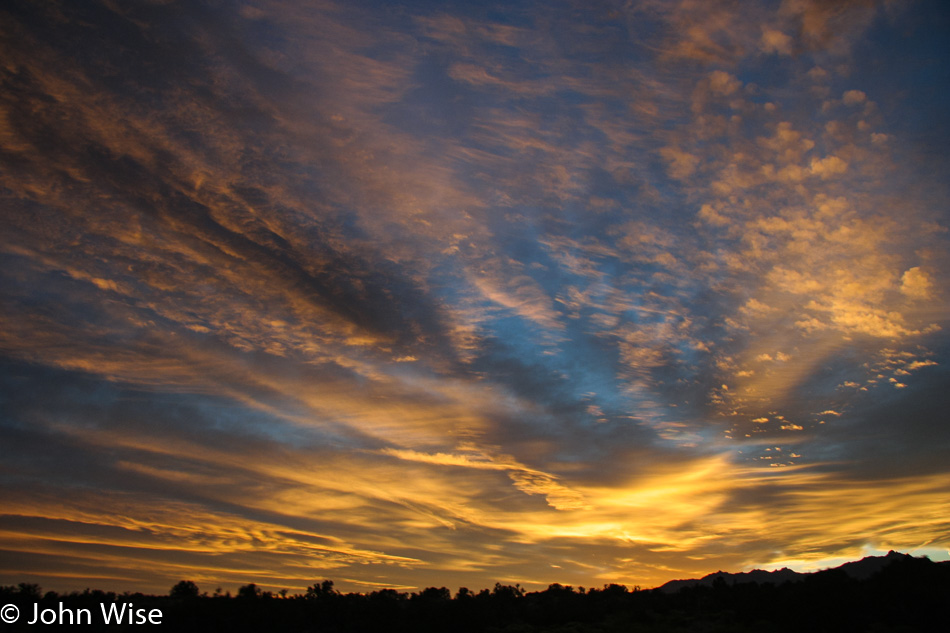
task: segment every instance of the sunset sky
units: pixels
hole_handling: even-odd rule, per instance
[[[786,0],[779,2],[676,0],[477,2],[398,2],[258,0],[8,1],[0,11],[0,583],[37,582],[45,588],[166,591],[183,578],[208,591],[247,584],[297,592],[327,577],[341,590],[491,587],[495,583],[651,586],[717,571],[783,567],[810,570],[893,549],[938,560],[950,559],[950,7],[944,2]]]

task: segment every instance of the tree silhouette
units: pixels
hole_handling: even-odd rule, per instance
[[[239,588],[237,596],[240,599],[256,599],[262,597],[262,590],[254,582]]]
[[[188,598],[197,598],[199,595],[199,588],[195,582],[188,580],[182,580],[174,585],[169,592],[170,597],[187,599]]]
[[[313,586],[308,587],[305,597],[308,599],[327,599],[340,595],[334,588],[334,584],[332,580],[325,580],[321,583],[312,585]]]

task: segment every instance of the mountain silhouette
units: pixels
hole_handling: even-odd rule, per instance
[[[685,587],[705,586],[711,587],[720,579],[730,586],[738,584],[750,583],[779,585],[789,582],[801,581],[813,574],[838,570],[854,580],[866,580],[895,562],[904,561],[915,558],[913,556],[891,550],[884,556],[867,556],[858,561],[847,562],[837,567],[816,572],[802,573],[786,568],[769,572],[758,569],[747,572],[733,573],[719,571],[707,575],[699,579],[687,579],[670,581],[657,588],[664,593],[674,593]]]

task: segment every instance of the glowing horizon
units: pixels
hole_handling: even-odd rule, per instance
[[[342,590],[506,585],[649,586],[717,571],[825,566],[892,549],[946,560],[950,539],[948,276],[950,265],[946,9],[931,3],[781,1],[743,4],[644,0],[591,7],[569,3],[228,2],[10,3],[0,10],[0,209],[0,584],[35,582],[55,590],[93,588],[163,592],[184,578],[207,590],[248,584],[295,592],[326,578]]]

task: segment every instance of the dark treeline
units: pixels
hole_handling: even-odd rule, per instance
[[[1,630],[29,630],[26,619],[35,609],[86,608],[98,615],[101,603],[132,603],[136,609],[160,609],[163,625],[174,631],[251,631],[343,633],[434,632],[482,633],[685,632],[833,631],[837,632],[948,631],[943,613],[950,598],[950,565],[909,557],[889,565],[871,577],[860,581],[837,569],[811,574],[801,580],[778,585],[749,583],[729,585],[720,578],[711,586],[686,587],[673,593],[611,585],[588,590],[555,584],[542,591],[526,592],[521,587],[498,584],[492,589],[475,592],[462,588],[453,596],[447,588],[429,588],[413,593],[384,589],[368,593],[340,593],[329,580],[313,584],[304,594],[272,593],[248,583],[235,596],[203,593],[189,580],[176,584],[166,596],[110,593],[90,590],[66,594],[42,593],[38,586],[22,583],[18,586],[0,587],[0,605],[17,604],[23,617],[16,625],[0,625]],[[96,614],[86,630],[134,630],[138,624],[104,625]]]

